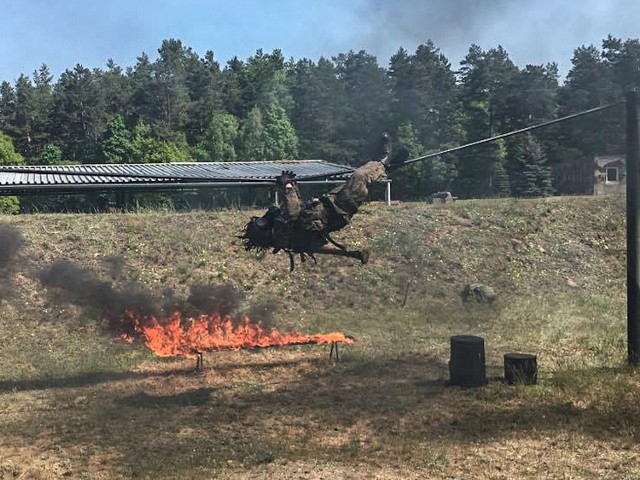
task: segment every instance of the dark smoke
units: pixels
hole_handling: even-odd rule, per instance
[[[11,265],[21,247],[23,246],[24,242],[21,232],[13,226],[7,225],[0,225],[0,270],[5,270]]]
[[[196,308],[199,313],[208,314],[216,312],[222,315],[233,314],[238,308],[243,298],[242,293],[235,290],[231,284],[225,284],[221,285],[195,285],[191,286],[188,300],[189,304]]]
[[[276,307],[274,306],[273,302],[264,302],[262,303],[257,303],[253,305],[248,309],[246,313],[252,320],[259,321],[265,328],[269,328],[274,326],[274,315],[276,311]]]
[[[111,283],[100,279],[92,271],[78,266],[67,260],[59,260],[52,265],[38,272],[37,277],[44,286],[57,289],[64,294],[57,300],[64,300],[77,305],[96,308],[100,310],[103,316],[111,321],[119,320],[127,309],[139,315],[159,315],[160,299],[139,285],[131,284],[120,290],[115,289]]]
[[[235,289],[231,284],[215,285],[193,285],[187,298],[178,296],[172,289],[166,289],[160,294],[156,294],[139,284],[131,283],[119,289],[114,286],[111,281],[102,280],[95,272],[66,260],[59,260],[50,266],[39,271],[36,276],[44,286],[51,289],[56,301],[69,303],[92,309],[97,309],[102,318],[108,320],[110,329],[123,329],[123,320],[127,311],[142,317],[153,316],[160,319],[167,317],[177,310],[185,317],[218,313],[224,315],[236,313],[243,299],[243,294]],[[125,267],[123,258],[107,262],[117,265],[120,273]],[[265,312],[264,319],[269,316]]]
[[[640,12],[640,3],[623,0],[588,0],[578,5],[571,2],[508,0],[479,1],[475,0],[364,0],[349,16],[361,20],[348,38],[343,38],[337,48],[348,44],[353,51],[362,49],[376,56],[381,66],[385,66],[390,57],[402,47],[410,53],[429,40],[447,57],[455,71],[473,43],[485,50],[502,46],[508,53],[511,60],[522,69],[528,64],[543,65],[552,62],[558,63],[562,79],[571,67],[571,59],[575,49],[583,45],[599,45],[609,34],[622,38],[637,38],[637,25]]]
[[[5,299],[11,296],[15,291],[13,280],[13,271],[17,262],[18,254],[24,243],[24,240],[20,231],[14,227],[9,225],[0,225],[0,299]]]
[[[121,255],[114,255],[106,257],[103,261],[107,265],[110,276],[115,279],[121,276],[124,270],[125,262],[125,258]]]
[[[513,3],[513,0],[493,0],[489,2],[480,2],[476,0],[435,0],[427,1],[405,0],[371,0],[363,4],[361,18],[368,19],[368,28],[359,31],[360,39],[365,50],[378,56],[379,64],[384,65],[401,46],[413,54],[417,46],[432,40],[435,46],[443,51],[451,63],[455,66],[462,60],[473,43],[478,43],[481,37],[491,31],[491,26],[500,22]],[[497,47],[499,43],[497,39],[494,44],[485,47],[490,48]],[[356,45],[359,39],[354,39]]]

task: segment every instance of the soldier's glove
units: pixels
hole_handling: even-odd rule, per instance
[[[281,175],[276,178],[276,186],[284,188],[287,184],[292,183],[295,181],[296,174],[294,172],[290,171],[282,171]]]

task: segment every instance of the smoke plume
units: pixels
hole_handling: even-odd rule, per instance
[[[115,287],[111,280],[107,281],[91,270],[77,265],[68,260],[59,260],[38,272],[36,276],[43,285],[51,290],[57,302],[61,303],[66,302],[98,311],[100,316],[108,321],[111,329],[121,328],[125,312],[130,312],[138,317],[154,316],[160,319],[178,311],[185,317],[212,314],[233,315],[238,309],[244,296],[230,284],[214,285],[191,285],[189,295],[185,298],[178,295],[171,289],[166,289],[159,294],[151,291],[143,285],[136,283],[130,283],[121,288]],[[122,258],[109,260],[109,265],[117,265],[118,274],[126,268]],[[112,277],[115,272],[111,270]]]
[[[140,285],[130,284],[119,290],[113,287],[111,283],[101,279],[93,272],[88,269],[78,266],[67,260],[59,260],[50,266],[41,270],[36,275],[44,286],[56,289],[63,294],[57,299],[78,305],[99,309],[103,316],[111,321],[121,318],[123,313],[128,310],[140,315],[156,315],[160,313],[160,299]]]
[[[508,0],[476,1],[470,0],[364,0],[350,15],[355,19],[364,19],[341,44],[353,45],[353,51],[361,48],[377,56],[381,66],[402,46],[412,54],[417,46],[431,40],[445,55],[456,71],[473,43],[485,50],[502,46],[515,64],[522,68],[529,64],[558,63],[561,79],[569,71],[574,50],[583,45],[599,45],[609,34],[622,38],[637,38],[637,20],[640,14],[640,3],[623,0],[585,0],[578,5],[572,2]]]
[[[18,254],[24,243],[23,237],[20,231],[14,227],[9,225],[0,225],[0,299],[4,299],[9,297],[15,291],[13,279],[13,271],[17,262]]]
[[[225,284],[221,285],[193,285],[190,289],[191,291],[187,302],[201,313],[208,314],[213,312],[217,312],[223,315],[231,314],[237,310],[243,298],[241,292],[236,291],[231,284]]]
[[[0,225],[0,270],[4,271],[11,265],[21,247],[23,246],[24,242],[21,232],[15,227],[8,225]]]

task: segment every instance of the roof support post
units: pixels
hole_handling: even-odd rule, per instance
[[[391,206],[391,182],[387,180],[386,185],[385,194],[385,198],[387,205],[387,206]]]

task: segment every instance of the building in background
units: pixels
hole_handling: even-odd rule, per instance
[[[626,160],[624,155],[607,155],[605,156],[597,156],[594,158],[593,191],[593,195],[622,194],[626,193]]]

